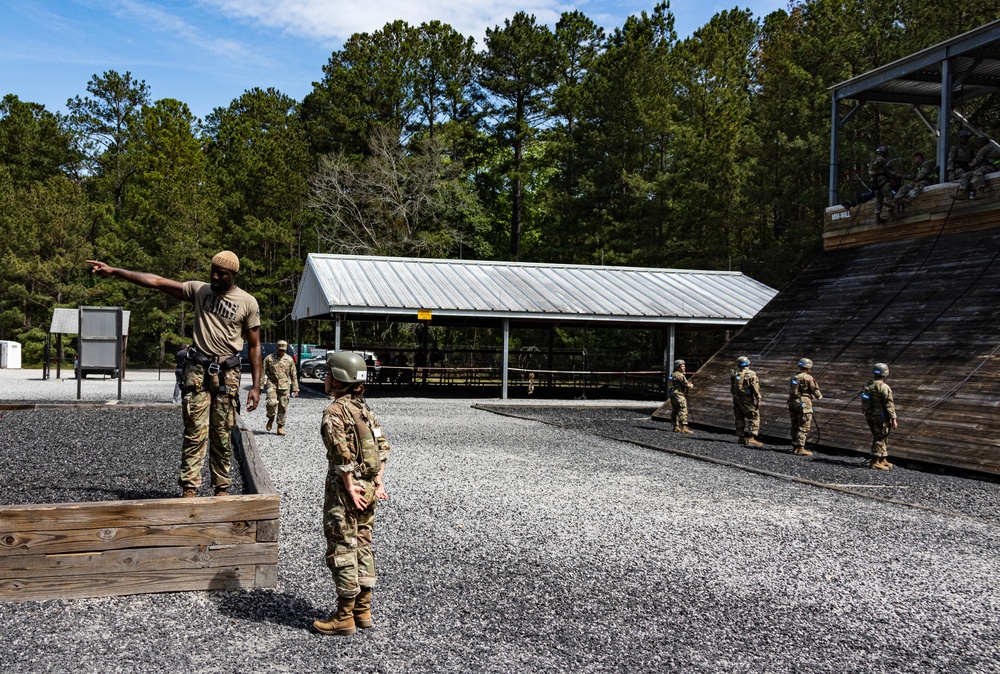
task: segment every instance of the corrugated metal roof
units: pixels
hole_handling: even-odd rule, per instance
[[[433,317],[507,318],[524,320],[657,323],[679,323],[727,326],[742,326],[778,292],[738,272],[706,271],[503,262],[310,254],[296,298],[291,318],[301,319],[343,314],[349,317],[376,316],[416,317],[418,310],[430,310]]]
[[[831,87],[835,100],[851,99],[855,100],[937,106],[941,104],[942,78],[942,61],[950,60],[953,73],[954,101],[969,100],[1000,91],[1000,19]]]
[[[50,334],[79,334],[79,308],[54,308],[50,329]],[[123,312],[123,335],[129,335],[130,314],[131,312],[127,310]]]

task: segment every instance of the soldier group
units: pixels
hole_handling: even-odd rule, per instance
[[[876,363],[873,368],[873,378],[866,383],[861,392],[862,409],[873,438],[869,465],[872,470],[888,470],[894,466],[888,460],[887,440],[890,430],[898,427],[892,391],[885,380],[889,372],[888,364]],[[750,369],[750,359],[740,355],[730,378],[736,431],[739,444],[755,447],[764,447],[759,439],[761,398],[760,382],[756,373]],[[790,377],[787,404],[790,420],[792,450],[795,455],[809,456],[813,453],[805,447],[813,416],[812,401],[823,397],[818,384],[811,374],[813,363],[808,357],[797,361],[797,372]],[[674,432],[693,433],[688,427],[687,392],[695,386],[687,376],[685,360],[676,360],[670,379],[670,400],[673,413]]]
[[[288,344],[283,339],[277,343],[277,351],[262,361],[259,335],[260,315],[258,300],[234,284],[240,269],[240,259],[230,250],[213,256],[209,283],[194,281],[180,282],[149,273],[114,268],[98,260],[88,260],[94,274],[120,278],[139,286],[157,289],[178,300],[193,302],[194,312],[193,343],[178,354],[178,385],[184,428],[179,484],[184,498],[197,497],[206,454],[210,451],[209,465],[214,496],[228,496],[231,455],[230,435],[238,413],[241,370],[241,350],[247,342],[252,382],[246,402],[247,413],[259,406],[262,369],[267,381],[267,431],[277,422],[277,434],[283,436],[289,398],[298,394],[299,388],[294,360],[287,353]],[[359,628],[372,627],[371,600],[375,577],[372,535],[376,502],[388,498],[382,478],[390,447],[363,396],[368,367],[361,356],[346,352],[329,353],[326,392],[335,399],[322,416],[321,433],[329,461],[323,509],[324,532],[327,543],[326,561],[334,580],[338,597],[336,613],[327,620],[315,620],[313,628],[323,634],[349,635]]]
[[[905,174],[897,172],[889,165],[888,150],[884,145],[875,149],[875,156],[868,165],[868,173],[871,184],[870,189],[856,200],[843,203],[844,208],[848,209],[874,198],[876,222],[886,222],[882,215],[884,205],[901,212],[928,186],[938,179],[937,168],[932,160],[928,159],[920,152],[913,154],[913,170]],[[977,191],[986,187],[986,174],[1000,170],[1000,146],[985,137],[979,138],[974,144],[971,140],[973,133],[964,128],[958,135],[958,141],[950,149],[946,165],[947,179],[959,184],[954,198],[976,199]]]

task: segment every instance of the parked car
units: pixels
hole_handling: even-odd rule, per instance
[[[328,351],[324,350],[324,354],[320,357],[313,358],[309,360],[304,360],[300,368],[301,377],[310,377],[322,380],[325,380],[327,371],[326,358]],[[355,351],[364,358],[368,367],[368,380],[374,382],[381,368],[381,363],[377,356],[373,352],[367,351]],[[316,353],[319,349],[314,349],[312,353]]]

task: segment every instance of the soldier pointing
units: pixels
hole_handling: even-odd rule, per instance
[[[184,435],[179,483],[185,497],[195,497],[202,482],[201,473],[207,451],[211,448],[209,463],[214,494],[218,497],[228,495],[231,452],[230,433],[236,422],[241,371],[240,351],[246,339],[251,364],[252,386],[247,397],[247,412],[255,410],[260,400],[261,362],[259,334],[260,318],[259,306],[255,298],[234,284],[241,265],[239,259],[232,251],[222,251],[213,257],[209,283],[198,281],[179,282],[153,274],[112,267],[101,261],[88,260],[93,272],[108,277],[117,277],[139,286],[157,289],[176,299],[194,303],[193,345],[188,350],[182,373],[182,408],[184,423]]]

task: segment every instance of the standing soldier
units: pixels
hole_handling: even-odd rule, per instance
[[[962,129],[958,135],[958,142],[950,148],[946,167],[947,171],[947,179],[950,181],[958,181],[969,168],[970,163],[974,157],[974,152],[970,144],[972,133],[966,129]]]
[[[673,432],[678,432],[688,434],[695,434],[687,427],[688,419],[688,410],[686,396],[688,391],[694,388],[694,384],[686,377],[686,367],[685,360],[674,360],[674,371],[670,377],[670,397],[674,420]]]
[[[873,368],[874,378],[866,383],[861,393],[862,408],[873,437],[871,451],[870,468],[878,470],[888,470],[894,466],[888,461],[887,448],[887,439],[891,429],[899,428],[891,388],[886,384],[885,380],[889,373],[889,366],[884,363],[876,363]]]
[[[761,397],[759,380],[755,372],[749,369],[750,361],[746,356],[741,356],[736,360],[737,368],[731,374],[731,390],[733,398],[736,430],[739,444],[743,444],[754,447],[764,446],[757,438],[759,432]],[[744,432],[749,421],[749,436]]]
[[[876,150],[876,156],[870,163],[868,167],[869,176],[872,182],[872,189],[875,194],[875,210],[876,222],[882,223],[887,221],[881,217],[884,202],[888,202],[891,208],[895,208],[893,182],[900,179],[901,175],[895,172],[887,163],[888,149],[884,146],[878,146]]]
[[[797,364],[799,370],[797,374],[791,377],[788,404],[791,432],[793,444],[793,454],[798,455],[809,456],[813,453],[805,448],[806,441],[810,428],[813,414],[812,405],[813,398],[821,400],[822,396],[817,383],[810,373],[813,363],[809,358],[802,358]]]
[[[184,435],[179,483],[185,497],[195,497],[202,482],[202,470],[207,450],[211,448],[209,463],[214,495],[228,496],[231,453],[230,433],[236,422],[241,371],[239,354],[246,339],[251,364],[252,386],[247,397],[246,410],[251,412],[259,405],[261,366],[259,334],[260,316],[257,300],[234,283],[240,268],[239,258],[232,251],[222,251],[212,258],[210,283],[195,281],[178,282],[154,274],[111,267],[101,261],[89,260],[93,273],[121,278],[138,286],[157,289],[176,299],[193,303],[194,322],[193,345],[189,347],[183,369],[182,404]]]
[[[277,415],[277,435],[286,435],[284,428],[290,396],[297,397],[299,393],[299,386],[294,359],[287,352],[288,344],[286,340],[278,340],[276,352],[266,357],[263,364],[263,369],[267,384],[266,403],[267,422],[265,430],[270,431]]]
[[[323,511],[324,531],[327,543],[326,561],[335,582],[338,600],[336,613],[327,619],[313,621],[314,630],[326,635],[349,635],[355,633],[357,627],[366,628],[374,626],[371,612],[372,590],[376,582],[372,535],[377,500],[388,499],[383,480],[384,470],[390,447],[373,412],[368,407],[363,396],[368,367],[361,356],[352,352],[338,352],[327,355],[328,372],[325,383],[326,392],[335,397],[322,416],[321,432],[327,452],[328,464]]]

